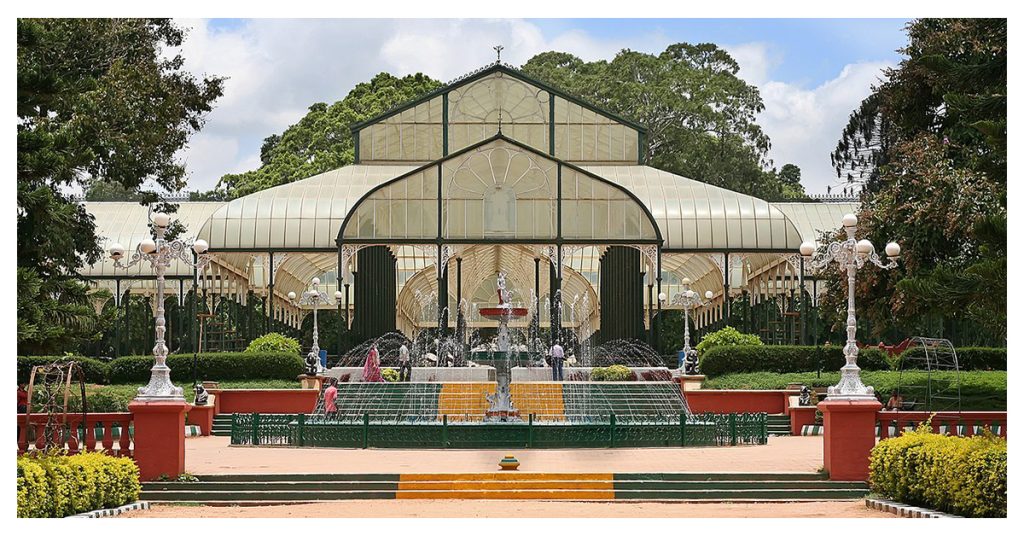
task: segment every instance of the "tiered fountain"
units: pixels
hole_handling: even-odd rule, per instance
[[[527,316],[528,310],[522,307],[514,307],[509,299],[509,293],[505,286],[505,272],[499,272],[497,279],[497,291],[499,303],[496,307],[479,308],[479,313],[482,317],[493,320],[498,321],[497,351],[484,354],[474,354],[474,361],[491,365],[495,368],[496,380],[497,385],[495,394],[486,396],[490,405],[485,414],[485,421],[496,422],[521,421],[519,411],[515,408],[511,400],[510,387],[511,368],[510,361],[511,345],[508,324],[510,320],[514,318],[518,319]],[[482,360],[483,355],[488,356]]]

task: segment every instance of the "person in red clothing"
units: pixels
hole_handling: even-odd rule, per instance
[[[337,389],[336,385],[337,381],[334,377],[328,380],[328,386],[324,392],[324,412],[330,417],[335,417],[337,413],[336,401],[337,397]]]
[[[17,401],[17,410],[19,414],[27,412],[28,402],[28,395],[25,384],[18,384]]]

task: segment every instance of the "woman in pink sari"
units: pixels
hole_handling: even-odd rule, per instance
[[[379,356],[376,344],[373,344],[367,356],[363,370],[363,382],[384,382],[380,368],[380,363]]]

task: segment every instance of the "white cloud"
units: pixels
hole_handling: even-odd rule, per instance
[[[772,141],[771,155],[777,168],[789,162],[798,165],[802,172],[802,182],[809,193],[824,193],[828,185],[835,185],[835,172],[831,166],[830,157],[851,112],[870,94],[872,85],[878,82],[888,64],[880,62],[862,62],[848,65],[834,78],[812,89],[806,89],[782,82],[770,81],[759,86],[766,108],[759,118],[759,122]]]
[[[735,59],[740,66],[739,76],[749,83],[759,86],[769,81],[770,72],[781,63],[782,57],[770,44],[761,42],[755,42],[736,45],[722,45],[724,49]]]

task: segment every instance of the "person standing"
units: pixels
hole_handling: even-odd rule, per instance
[[[399,371],[399,382],[407,382],[411,381],[411,367],[408,348],[403,343],[399,350],[399,362],[400,366]]]
[[[375,342],[371,347],[365,362],[363,372],[363,382],[374,382],[379,383],[384,381],[380,367],[379,354]]]
[[[337,408],[336,404],[337,394],[338,391],[336,386],[337,382],[337,378],[330,378],[328,381],[327,387],[324,391],[324,410],[327,415],[332,418],[337,417]]]
[[[550,350],[552,370],[552,377],[553,381],[563,381],[563,372],[564,350],[562,346],[556,341]]]

